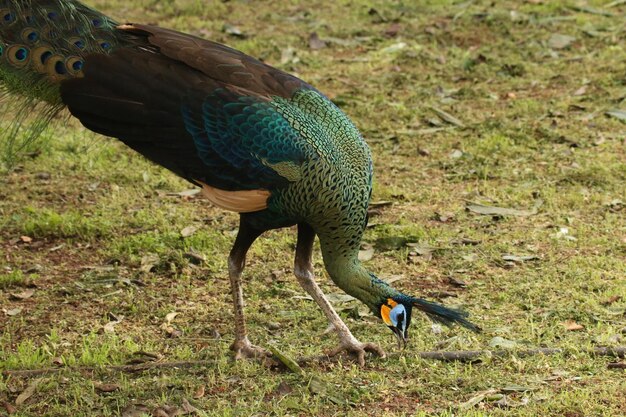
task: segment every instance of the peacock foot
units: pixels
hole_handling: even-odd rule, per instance
[[[230,348],[234,353],[234,360],[247,359],[254,358],[263,360],[272,356],[271,352],[261,347],[251,344],[247,337],[242,338],[234,341]]]
[[[358,363],[362,368],[365,364],[365,353],[368,352],[375,354],[382,358],[386,357],[384,350],[374,343],[362,343],[354,338],[345,339],[340,342],[340,345],[327,354],[332,357],[337,355],[343,351],[356,356]]]

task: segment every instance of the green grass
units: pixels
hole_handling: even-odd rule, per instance
[[[19,286],[25,285],[28,281],[24,274],[21,270],[14,270],[9,272],[0,274],[0,289],[7,289]]]
[[[0,178],[0,370],[34,369],[64,365],[95,367],[90,371],[69,371],[43,376],[32,396],[16,409],[17,416],[108,416],[149,414],[188,401],[204,415],[435,416],[617,416],[626,414],[624,372],[606,368],[612,358],[592,357],[582,352],[589,347],[626,345],[626,225],[624,190],[626,179],[626,123],[604,115],[608,109],[626,109],[624,5],[607,9],[612,17],[575,9],[572,2],[391,2],[222,2],[137,0],[131,2],[94,0],[91,4],[123,21],[154,22],[226,43],[306,79],[337,102],[355,121],[372,147],[376,171],[373,200],[394,202],[371,217],[364,239],[368,243],[403,240],[434,248],[432,258],[416,255],[414,246],[378,248],[366,265],[381,277],[400,277],[394,284],[403,291],[467,309],[485,331],[478,336],[456,328],[433,331],[427,319],[415,316],[410,347],[398,353],[391,333],[354,301],[335,305],[359,340],[377,342],[394,355],[387,359],[370,358],[363,370],[348,359],[305,367],[309,378],[266,368],[255,361],[231,361],[232,317],[226,258],[238,226],[237,215],[216,209],[200,198],[174,195],[192,187],[115,142],[87,132],[76,123],[60,123],[46,132],[41,153],[24,158],[16,169]],[[323,334],[328,324],[315,304],[305,299],[292,273],[295,229],[269,232],[252,247],[244,277],[250,338],[259,345],[276,344],[290,357],[316,355],[335,346],[335,336]],[[425,361],[416,351],[488,349],[496,336],[516,343],[519,348],[561,347],[567,355],[491,358],[473,364]],[[164,360],[208,360],[212,366],[124,374],[106,368],[142,358],[138,352],[148,352]],[[12,403],[36,378],[1,375],[0,404]],[[485,217],[465,210],[469,202],[538,212],[528,217]],[[315,268],[325,293],[341,293],[325,275],[320,254],[315,252]],[[548,41],[554,33],[577,38],[568,48],[551,50]],[[307,41],[312,32],[329,41],[326,49],[310,50]],[[462,120],[461,128],[436,116],[433,106]],[[225,23],[238,26],[247,38],[235,38],[221,31]],[[327,393],[311,388],[309,376],[322,377]],[[504,255],[537,256],[524,262],[505,261]],[[28,288],[34,295],[20,301],[11,296]],[[568,320],[584,326],[578,332],[565,328]],[[97,389],[103,383],[117,385],[111,393]],[[189,237],[180,234],[189,225],[198,229]],[[601,10],[606,2],[589,1],[589,7]],[[461,289],[450,277],[468,284]]]

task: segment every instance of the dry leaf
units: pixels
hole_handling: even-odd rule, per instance
[[[467,287],[467,283],[464,281],[454,277],[453,276],[449,276],[448,279],[448,281],[451,285],[462,288]]]
[[[199,399],[202,398],[205,394],[205,385],[200,385],[196,390],[193,395],[194,400],[195,399]]]
[[[107,393],[114,392],[120,389],[120,385],[113,383],[94,383],[94,388],[98,391],[103,393]]]
[[[143,256],[141,260],[141,263],[140,270],[146,273],[148,273],[159,263],[160,259],[158,255],[154,254],[148,254],[144,256]]]
[[[577,39],[573,37],[566,35],[556,33],[552,34],[548,41],[548,46],[552,49],[563,49],[568,47]]]
[[[199,265],[203,264],[206,262],[206,258],[203,254],[196,252],[193,248],[189,248],[191,249],[183,255],[184,257],[188,258],[191,263]]]
[[[609,297],[607,300],[602,303],[602,304],[606,305],[610,305],[622,299],[622,296],[618,295],[616,295]]]
[[[534,255],[525,255],[521,256],[513,255],[504,255],[503,254],[502,259],[506,261],[517,262],[519,263],[532,260],[536,260],[540,259],[538,256]]]
[[[474,213],[483,215],[500,216],[519,216],[523,217],[528,216],[532,216],[538,212],[538,207],[537,203],[532,210],[522,210],[483,205],[481,204],[467,204],[466,209]]]
[[[370,202],[369,207],[372,208],[376,208],[385,207],[393,205],[393,201],[387,201],[384,200],[380,201],[374,201]]]
[[[451,212],[440,213],[436,212],[434,218],[436,218],[434,219],[443,223],[450,222],[448,221],[454,220],[455,216],[455,214]]]
[[[443,110],[433,106],[429,108],[438,115],[441,119],[450,124],[454,125],[458,127],[463,127],[465,126],[463,122],[451,114],[444,111]]]
[[[198,227],[194,226],[188,226],[186,227],[180,231],[181,236],[184,238],[186,238],[192,236],[198,229]]]
[[[359,261],[364,262],[371,260],[373,256],[375,251],[373,246],[369,244],[363,244],[361,250],[359,250],[358,257]]]
[[[166,195],[171,196],[190,197],[200,193],[202,189],[198,188],[194,188],[196,189],[191,189],[180,191],[182,192],[174,193],[170,193]]]
[[[20,406],[26,402],[35,392],[37,387],[43,380],[43,378],[39,378],[37,379],[32,381],[28,386],[23,392],[19,394],[15,401],[15,405],[19,407]]]
[[[312,394],[318,395],[329,400],[334,403],[338,405],[353,404],[342,396],[340,392],[334,387],[329,384],[317,376],[312,376],[309,383],[309,389]]]
[[[190,404],[188,400],[185,398],[183,398],[182,403],[183,410],[185,411],[185,414],[199,414],[199,410]]]
[[[587,88],[586,84],[585,86],[584,84],[583,86],[576,90],[573,94],[575,96],[581,96],[585,94],[586,94]]]
[[[149,411],[148,407],[143,404],[135,404],[133,405],[129,405],[125,407],[122,411],[121,417],[139,417],[145,415],[149,415]],[[170,417],[166,412],[165,417]]]
[[[11,404],[7,402],[2,402],[3,406],[6,410],[9,416],[10,415],[15,414],[17,411],[17,409]]]
[[[111,334],[115,333],[115,331],[114,326],[120,322],[118,321],[112,321],[110,322],[109,322],[103,326],[103,332],[107,334]]]
[[[498,336],[496,336],[491,339],[489,343],[489,346],[494,347],[498,347],[506,349],[512,349],[518,346],[518,343],[514,341],[506,339],[502,337]]]
[[[308,40],[309,48],[313,50],[317,50],[321,49],[326,48],[327,44],[327,42],[323,40],[321,40],[316,32],[312,32],[314,33],[311,33]]]
[[[284,396],[293,392],[293,388],[287,383],[285,381],[281,381],[281,382],[276,389],[275,388],[274,394],[280,396]]]
[[[500,389],[500,391],[505,393],[522,392],[534,391],[538,389],[537,388],[519,385],[511,384],[513,385],[508,385]]]
[[[607,116],[615,118],[622,121],[622,122],[626,122],[626,110],[617,109],[613,109],[605,112]]]
[[[393,23],[383,32],[385,36],[390,37],[396,37],[401,30],[401,25],[398,23]]]
[[[171,312],[167,314],[165,318],[166,323],[171,323],[171,321],[180,313],[176,312]]]
[[[389,284],[405,279],[405,276],[400,274],[396,275],[392,275],[380,277],[383,281]]]
[[[8,309],[10,310],[3,309],[4,313],[8,316],[13,317],[11,316],[16,316],[21,313],[23,309],[21,308],[16,308],[12,309]]]
[[[355,298],[347,294],[341,293],[331,293],[326,295],[326,299],[332,304],[342,303],[349,302],[355,300]]]
[[[460,410],[467,410],[474,407],[475,406],[481,402],[489,395],[491,395],[497,393],[497,390],[493,389],[489,389],[491,390],[482,391],[478,393],[471,398],[467,401],[459,405]]]
[[[560,323],[569,331],[576,331],[584,329],[584,326],[579,324],[573,320],[567,320],[563,322]]]
[[[24,300],[30,298],[34,295],[35,291],[34,289],[29,289],[19,293],[10,293],[10,297],[15,300]]]
[[[165,323],[160,326],[161,329],[165,331],[168,336],[172,338],[176,338],[180,337],[184,333],[178,329]]]
[[[430,156],[431,154],[431,152],[426,148],[418,147],[417,150],[418,155],[423,156]]]
[[[152,416],[155,417],[171,417],[171,415],[164,409],[160,407],[159,407],[152,412]]]
[[[238,27],[227,23],[225,23],[222,28],[222,31],[227,34],[236,37],[243,39],[247,37],[247,35],[241,31],[242,30]]]

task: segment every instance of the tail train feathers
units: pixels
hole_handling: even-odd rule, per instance
[[[117,22],[77,1],[69,0],[0,0],[0,114],[3,120],[11,120],[0,125],[0,160],[7,168],[14,163],[18,155],[27,151],[29,145],[35,141],[64,106],[59,93],[59,83],[64,80],[82,76],[84,57],[89,54],[110,52],[121,42],[121,36],[115,29]],[[11,95],[10,99],[6,99],[7,94]]]
[[[437,303],[431,302],[421,299],[413,299],[413,306],[428,315],[435,322],[443,324],[447,326],[451,326],[455,323],[475,332],[480,332],[481,328],[467,320],[469,313],[461,310],[451,309]]]
[[[59,81],[80,75],[86,53],[106,53],[112,50],[119,41],[119,35],[113,30],[118,24],[106,16],[76,1],[68,0],[43,0],[39,1],[23,0],[0,0],[0,79],[7,91],[33,97],[53,103],[58,102],[58,89],[53,88]]]

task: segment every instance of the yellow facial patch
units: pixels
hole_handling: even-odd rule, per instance
[[[388,326],[392,326],[392,323],[390,319],[390,313],[391,309],[388,305],[384,304],[381,307],[381,318],[383,319],[384,323],[388,325]]]
[[[393,325],[390,318],[390,313],[392,308],[398,305],[396,304],[399,304],[392,299],[388,299],[386,304],[381,305],[381,318],[383,319],[384,323],[388,325],[389,326],[393,326]]]

